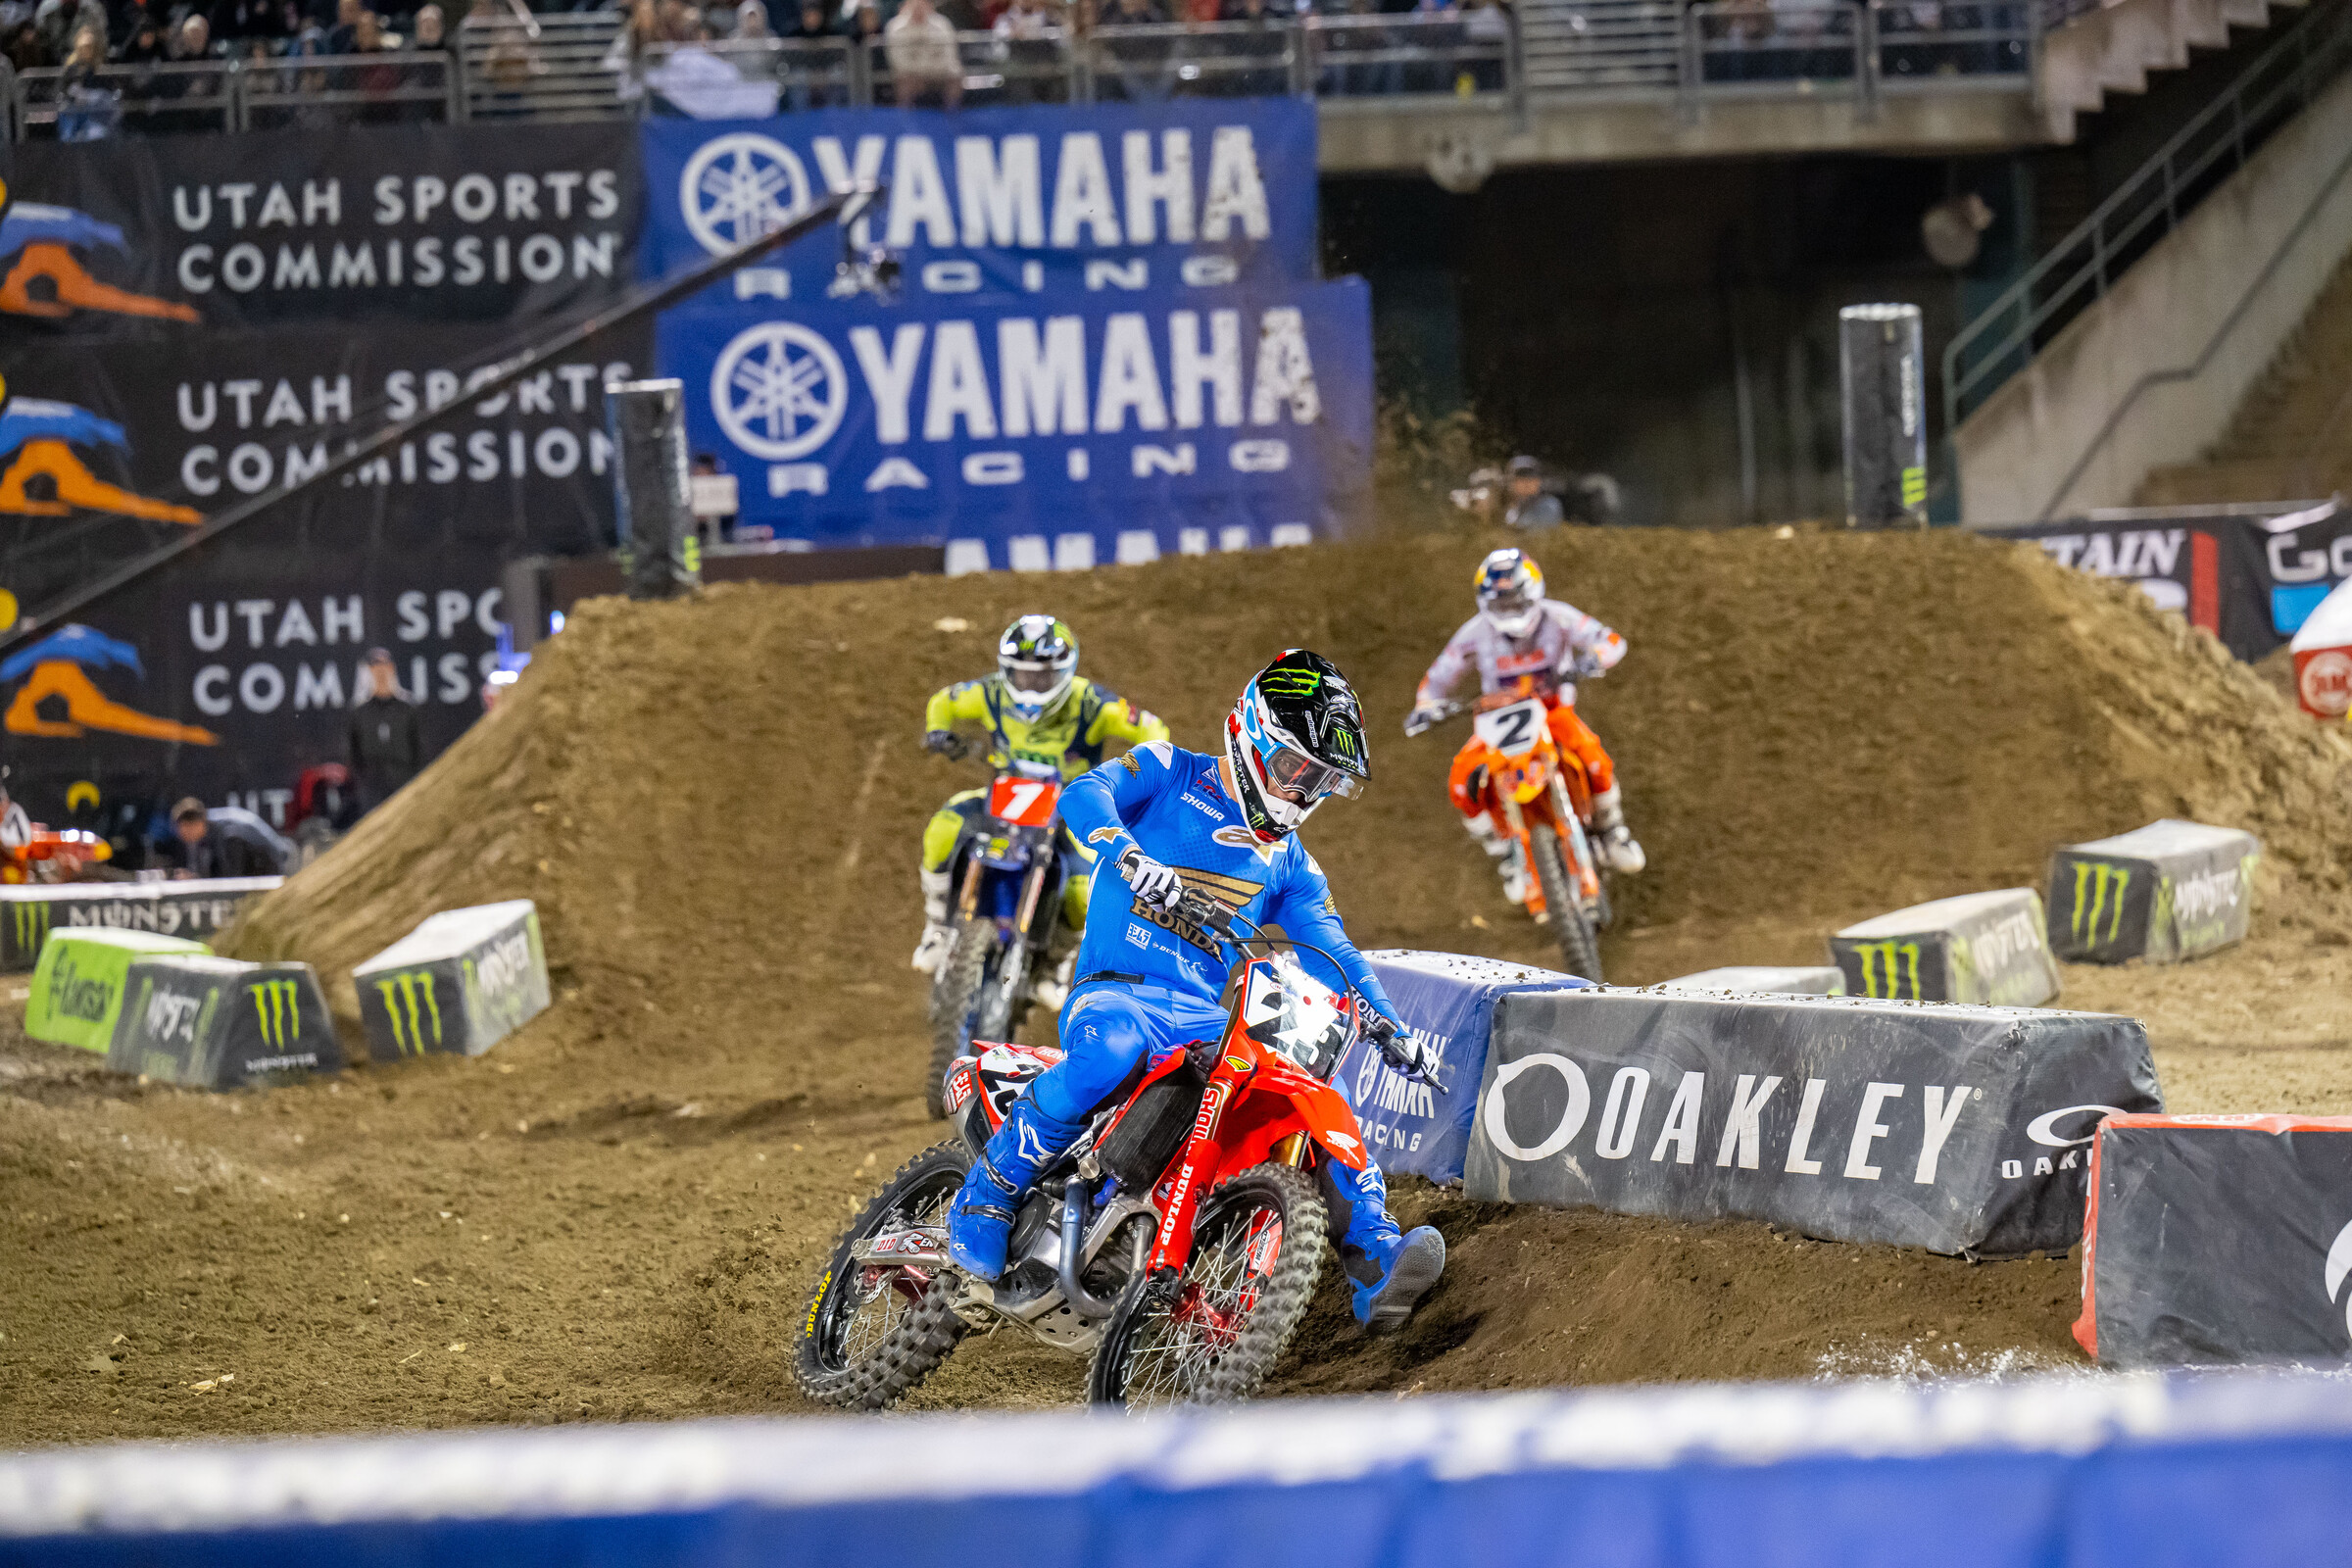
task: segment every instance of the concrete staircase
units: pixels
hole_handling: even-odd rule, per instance
[[[2100,109],[2108,92],[2144,93],[2150,71],[2184,69],[2191,47],[2225,48],[2232,26],[2265,27],[2271,22],[2272,0],[2121,0],[2085,11],[2047,32],[2042,42],[2041,104],[2051,140],[2063,143],[2074,140],[2076,116]],[[2299,7],[2305,0],[2278,0]]]
[[[2203,461],[2153,469],[2133,499],[2141,506],[2155,506],[2318,499],[2352,488],[2352,254],[2347,254],[2304,318],[2240,403],[2224,433]]]

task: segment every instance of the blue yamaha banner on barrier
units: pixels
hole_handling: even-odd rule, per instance
[[[665,276],[781,226],[822,193],[875,180],[889,187],[882,212],[855,226],[853,241],[903,253],[907,294],[925,297],[1152,292],[1314,278],[1317,242],[1315,106],[1284,97],[1133,105],[1048,106],[941,112],[890,108],[820,110],[757,121],[650,120],[642,131],[648,218],[639,252],[646,276]],[[811,245],[718,284],[703,299],[806,304],[825,298],[840,251]]]
[[[1376,976],[1415,1038],[1436,1057],[1435,1084],[1417,1083],[1388,1067],[1377,1049],[1362,1041],[1343,1058],[1331,1082],[1351,1104],[1378,1165],[1386,1175],[1414,1174],[1441,1184],[1458,1184],[1462,1179],[1496,1001],[1509,993],[1584,987],[1590,982],[1567,974],[1491,959],[1443,953],[1391,950],[1367,954]]]
[[[931,296],[679,309],[662,318],[656,351],[660,371],[685,382],[690,442],[738,478],[739,519],[819,547],[913,542],[946,544],[948,570],[1079,568],[1169,555],[1298,543],[1345,527],[1368,504],[1374,409],[1368,287],[1348,279],[1105,294],[1066,288],[1053,298]]]
[[[2352,1402],[2328,1374],[2091,1378],[2074,1374],[2028,1380],[1525,1392],[1492,1397],[1297,1399],[1118,1419],[1073,1411],[690,1423],[256,1443],[91,1446],[0,1457],[0,1568],[499,1568],[561,1563],[621,1568],[767,1568],[845,1561],[953,1560],[962,1568],[1199,1568],[1282,1561],[1445,1568],[1470,1563],[1531,1568],[2262,1568],[2339,1562],[2352,1528]]]

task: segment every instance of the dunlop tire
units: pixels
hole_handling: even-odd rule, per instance
[[[1237,1403],[1254,1396],[1303,1321],[1321,1271],[1330,1221],[1311,1179],[1299,1169],[1270,1163],[1249,1169],[1221,1184],[1201,1205],[1195,1235],[1222,1208],[1252,1198],[1271,1202],[1283,1218],[1282,1251],[1245,1329],[1199,1390],[1194,1402],[1209,1404]],[[1089,1370],[1088,1398],[1095,1404],[1124,1406],[1128,1357],[1145,1317],[1154,1303],[1147,1274],[1136,1273],[1103,1329]]]
[[[988,916],[958,922],[955,947],[933,982],[930,1004],[932,1050],[924,1090],[926,1113],[934,1119],[946,1116],[944,1093],[948,1073],[956,1059],[968,1054],[972,1035],[967,1024],[989,977],[989,959],[1000,944],[997,922]]]
[[[1596,937],[1587,910],[1573,893],[1558,839],[1551,828],[1538,824],[1531,830],[1531,855],[1543,890],[1553,932],[1559,940],[1567,972],[1597,984],[1604,983]]]
[[[853,1363],[831,1366],[814,1330],[820,1316],[836,1301],[848,1279],[852,1249],[894,1217],[908,1192],[952,1177],[959,1187],[973,1157],[959,1138],[934,1145],[900,1167],[844,1232],[808,1301],[795,1342],[794,1376],[802,1391],[814,1401],[845,1408],[875,1410],[890,1406],[924,1380],[954,1349],[967,1329],[951,1308],[957,1287],[956,1275],[942,1271],[915,1305],[864,1358]]]

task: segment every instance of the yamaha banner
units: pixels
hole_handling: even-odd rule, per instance
[[[1275,98],[942,112],[889,108],[822,110],[753,122],[649,121],[642,133],[649,202],[641,260],[647,277],[667,276],[785,224],[822,194],[877,183],[888,188],[879,212],[851,229],[853,246],[885,248],[901,256],[908,294],[968,302],[975,296],[1117,296],[1309,280],[1317,275],[1316,108],[1305,101]],[[829,297],[841,247],[812,244],[715,285],[705,299],[805,307]]]
[[[1344,526],[1368,500],[1373,412],[1368,289],[1358,280],[1054,300],[983,302],[928,297],[669,312],[661,324],[656,358],[660,373],[685,381],[690,443],[739,478],[739,520],[819,546],[945,543],[950,570],[1077,568],[1182,553],[1298,543]]]
[[[1445,1185],[1460,1183],[1495,1007],[1500,997],[1517,992],[1583,987],[1590,983],[1577,977],[1494,959],[1442,953],[1395,950],[1366,954],[1377,978],[1432,1065],[1430,1083],[1420,1082],[1394,1071],[1370,1042],[1359,1042],[1339,1064],[1330,1081],[1351,1104],[1376,1163],[1387,1175],[1417,1175]]]

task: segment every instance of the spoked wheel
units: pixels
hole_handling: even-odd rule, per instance
[[[929,1148],[901,1168],[858,1216],[841,1239],[805,1314],[795,1360],[795,1378],[808,1397],[828,1404],[876,1409],[896,1401],[931,1372],[960,1339],[965,1325],[949,1309],[958,1282],[950,1271],[857,1262],[852,1255],[861,1244],[879,1235],[918,1225],[945,1225],[951,1200],[966,1176],[972,1157],[960,1140]]]
[[[1590,914],[1579,900],[1564,858],[1562,845],[1550,826],[1537,825],[1531,830],[1532,856],[1543,891],[1551,928],[1560,942],[1566,971],[1598,984],[1604,981],[1596,939]]]
[[[1207,1198],[1196,1221],[1194,1246],[1185,1269],[1172,1287],[1137,1274],[1106,1326],[1090,1370],[1090,1399],[1138,1411],[1186,1404],[1234,1402],[1255,1395],[1305,1314],[1322,1261],[1328,1218],[1309,1179],[1298,1169],[1268,1163],[1230,1179]]]
[[[948,1072],[956,1058],[968,1054],[985,994],[990,990],[991,962],[1001,943],[996,919],[984,916],[957,922],[954,947],[935,978],[930,1003],[932,1050],[925,1089],[926,1109],[934,1119],[945,1116],[944,1089]],[[984,1030],[977,1037],[991,1038]]]

